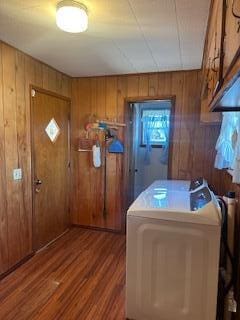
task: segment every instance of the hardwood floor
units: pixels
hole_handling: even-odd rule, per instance
[[[125,319],[125,236],[110,233],[73,228],[61,238],[44,250],[38,253],[30,260],[0,282],[0,319],[9,320],[56,320],[60,319],[75,320],[95,320],[99,319],[110,320],[120,320]]]

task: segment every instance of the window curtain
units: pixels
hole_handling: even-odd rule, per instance
[[[234,157],[232,169],[233,169],[233,183],[240,183],[240,114],[238,111],[236,119],[236,128],[234,133],[233,134],[232,138],[234,150]]]
[[[169,126],[169,122],[167,118],[167,116],[165,120],[164,118],[164,127],[163,127],[166,139],[166,143],[163,146],[163,152],[161,157],[160,158],[160,162],[165,165],[169,164],[168,163],[169,149],[169,133],[170,129]]]
[[[167,165],[168,157],[169,133],[169,111],[168,109],[166,110],[161,110],[162,115],[158,116],[154,114],[150,114],[142,117],[144,137],[144,141],[146,142],[145,163],[149,165],[151,162],[151,153],[152,149],[151,140],[153,130],[158,129],[162,129],[165,135],[166,142],[163,145],[163,154],[161,158],[160,157],[160,162]]]
[[[219,137],[216,144],[216,150],[217,152],[215,160],[215,168],[220,169],[233,169],[233,182],[240,183],[240,112],[223,112],[223,118]]]

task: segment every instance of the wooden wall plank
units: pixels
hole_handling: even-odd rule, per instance
[[[91,194],[98,195],[92,199],[91,217],[92,221],[92,225],[96,226],[100,226],[104,227],[105,223],[103,218],[104,184],[104,171],[102,167],[98,168],[94,168],[92,164],[92,159],[89,163],[90,176],[90,180]],[[98,114],[101,114],[104,119],[106,113],[105,110],[105,91],[106,85],[104,76],[102,78],[103,82],[102,83],[96,78],[91,78],[90,83],[91,81],[91,99],[90,103],[92,119],[98,118]],[[93,139],[94,137],[95,139],[97,134],[101,149],[102,153],[104,149],[104,136],[100,132],[96,132],[96,134],[92,134]],[[104,160],[102,157],[102,163]]]
[[[91,152],[77,152],[77,139],[80,135],[82,138],[85,134],[83,129],[88,120],[91,113],[91,94],[90,96],[91,83],[90,79],[79,79],[73,81],[73,96],[77,98],[78,105],[81,105],[81,108],[72,109],[72,126],[74,131],[74,124],[77,128],[76,131],[78,136],[74,136],[72,142],[72,150],[73,164],[74,176],[72,177],[73,181],[73,194],[72,218],[72,222],[80,221],[84,224],[91,224],[92,218],[93,203],[95,200],[91,192],[91,185],[89,182],[91,177],[90,174]],[[83,193],[82,190],[86,190]],[[78,202],[79,206],[76,205]]]
[[[118,213],[118,215],[115,215],[115,225],[119,227],[120,228],[124,228],[125,218],[123,213],[124,211],[124,202],[126,203],[125,199],[124,190],[125,188],[123,178],[123,174],[124,160],[122,155],[117,155],[116,174],[119,178],[115,187],[117,196],[118,195],[123,195],[122,197],[123,201],[116,201],[116,210]],[[119,76],[118,78],[117,95],[117,121],[122,122],[126,122],[125,116],[126,110],[126,103],[125,99],[127,95],[127,80],[126,76]],[[118,135],[119,139],[124,142],[125,141],[126,131],[125,129],[119,129],[119,133]],[[126,143],[125,145],[125,153],[126,151]]]
[[[116,121],[117,113],[117,77],[107,77],[106,82],[106,117],[111,120]]]
[[[173,179],[178,179],[178,172],[180,157],[180,139],[179,141],[181,130],[181,117],[183,106],[183,86],[184,72],[176,72],[172,73],[172,80],[170,89],[172,94],[176,97],[175,106],[174,123],[173,130],[174,128],[173,137],[172,158],[171,169],[171,173],[170,178]]]
[[[98,108],[98,104],[97,87],[97,79],[95,78],[91,78],[91,113],[93,116],[97,116]]]
[[[117,199],[118,195],[117,194],[117,190],[116,185],[118,185],[119,176],[117,172],[117,159],[118,155],[112,154],[107,151],[106,154],[106,197],[106,201],[107,205],[106,210],[106,227],[112,229],[121,229],[121,225],[118,226],[114,224],[117,220],[116,217],[119,217],[120,214],[117,209],[117,201],[112,201],[112,199]],[[106,80],[106,118],[113,121],[117,121],[117,86],[118,84],[117,77],[108,77]],[[109,142],[106,147],[108,148]]]
[[[19,199],[21,187],[19,181],[13,181],[13,169],[19,167],[17,147],[17,130],[16,123],[17,125],[16,106],[16,84],[15,61],[15,50],[7,45],[3,44],[2,49],[3,75],[3,95],[4,109],[5,131],[5,146],[6,174],[7,201],[8,223],[8,234],[9,256],[9,266],[12,266],[21,259],[21,250],[20,217]]]
[[[158,92],[158,74],[152,74],[150,75],[149,76],[149,85],[148,96],[157,96]]]
[[[20,158],[22,159],[22,163],[24,172],[24,178],[22,182],[23,188],[25,211],[28,212],[29,230],[29,242],[31,242],[31,252],[33,248],[32,219],[33,211],[32,202],[32,182],[32,178],[31,157],[31,136],[30,113],[30,89],[31,85],[36,84],[38,86],[42,87],[43,83],[43,70],[41,64],[30,57],[29,56],[25,56],[24,86],[25,106],[25,127],[23,143],[23,150],[25,155],[22,158],[20,152]],[[23,88],[20,83],[19,85],[18,96],[21,96]],[[19,81],[21,82],[21,78]]]
[[[43,68],[43,88],[50,91],[55,92],[59,92],[59,89],[57,83],[57,71],[48,66],[44,65]]]
[[[35,71],[34,69],[35,75],[34,74],[35,81],[33,83],[37,86],[41,88],[43,88],[43,66],[40,62],[36,61],[34,64],[34,67]]]
[[[179,142],[179,154],[178,177],[181,179],[191,179],[192,173],[189,169],[193,167],[193,161],[194,141],[192,138],[194,135],[197,124],[196,117],[199,113],[198,104],[196,104],[196,100],[198,103],[198,82],[197,73],[184,73],[183,86],[183,107],[181,110],[181,126]]]
[[[192,167],[193,172],[196,177],[200,177],[202,174],[203,176],[205,159],[204,160],[205,154],[205,144],[206,134],[208,134],[208,128],[206,128],[199,123],[200,121],[200,114],[198,114],[197,117],[196,129],[194,135],[193,139],[194,143],[193,160],[193,169]],[[201,72],[198,72],[198,82],[199,90],[198,90],[200,93],[201,79]],[[214,138],[213,136],[213,140],[216,141],[216,137]]]
[[[6,176],[5,153],[5,143],[4,120],[4,116],[3,93],[3,75],[2,52],[2,45],[0,42],[0,191],[0,248],[0,273],[5,272],[8,268],[8,228],[7,223],[8,225],[8,220],[6,202],[7,197],[6,196]]]
[[[131,75],[127,77],[127,96],[128,98],[137,97],[139,96],[139,76],[137,75]]]
[[[138,93],[140,96],[144,96],[147,97],[149,92],[149,75],[147,74],[143,75],[140,75],[139,78],[139,86]]]
[[[75,174],[71,174],[70,198],[71,216],[71,221],[74,222],[75,218],[75,212],[77,211],[76,200],[74,200],[78,198],[77,193],[77,187],[78,179],[75,177],[78,176],[79,169],[77,168],[79,167],[78,162],[78,158],[76,154],[77,146],[77,137],[79,137],[80,133],[78,122],[78,116],[80,108],[79,108],[77,104],[73,109],[73,105],[71,105],[71,172]],[[78,80],[73,78],[71,86],[72,94],[71,94],[74,101],[78,101],[79,100],[78,91]]]
[[[98,102],[97,115],[100,119],[106,117],[106,78],[104,77],[98,77],[97,80],[97,100]]]
[[[71,82],[72,82],[68,76],[63,74],[62,75],[62,91],[58,93],[66,97],[71,97],[72,90],[71,86]]]
[[[16,60],[16,116],[17,138],[18,165],[22,170],[24,178],[23,180],[19,181],[20,187],[19,193],[20,227],[20,231],[19,231],[21,235],[20,239],[21,243],[21,257],[26,256],[32,252],[32,222],[31,187],[30,189],[31,181],[31,169],[29,160],[31,156],[31,152],[29,140],[30,138],[29,134],[30,128],[27,124],[27,116],[30,116],[30,114],[26,108],[27,106],[26,102],[25,81],[25,55],[22,53],[17,51],[15,54]]]
[[[170,95],[168,94],[173,91],[171,89],[172,83],[172,79],[173,73],[169,72],[158,73],[158,90],[157,94],[160,95]]]
[[[91,190],[92,194],[98,195],[93,199],[93,210],[91,214],[93,222],[93,226],[99,226],[104,227],[106,222],[103,217],[104,203],[104,175],[105,177],[104,169],[105,161],[103,156],[105,147],[104,136],[103,134],[99,134],[100,144],[101,142],[102,162],[102,168],[92,168],[91,173]],[[92,102],[91,107],[94,112],[92,112],[92,115],[100,119],[106,119],[106,77],[99,77],[95,79],[95,84],[92,83],[91,92]],[[91,166],[93,165],[89,163]]]

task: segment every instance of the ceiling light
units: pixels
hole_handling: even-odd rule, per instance
[[[77,33],[86,31],[88,27],[88,17],[87,10],[85,6],[75,1],[67,0],[66,1],[62,1],[58,3],[56,11],[56,23],[59,28],[64,31],[72,33]]]

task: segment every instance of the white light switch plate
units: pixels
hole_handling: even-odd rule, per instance
[[[22,178],[22,169],[20,168],[16,168],[18,169],[14,169],[13,172],[13,179],[16,180],[21,180]]]

